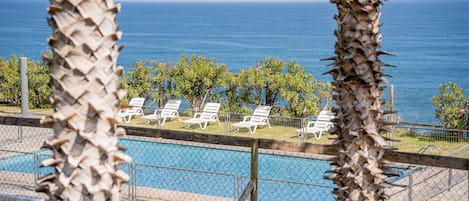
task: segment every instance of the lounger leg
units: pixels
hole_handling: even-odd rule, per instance
[[[251,127],[249,127],[250,133],[253,134],[256,132],[257,126],[253,126],[253,128],[251,131]]]
[[[300,142],[304,141],[304,133],[301,131],[300,130],[297,134],[298,138]]]
[[[132,116],[130,114],[126,122],[127,123],[129,123],[131,119]]]
[[[207,121],[203,123],[205,124],[202,126],[202,123],[199,123],[199,124],[201,128],[201,129],[205,129],[207,126],[208,121],[207,123]]]
[[[318,141],[320,139],[322,135],[322,131],[321,130],[317,136],[316,137],[316,133],[315,132],[315,136]]]
[[[270,122],[268,118],[267,119],[267,124],[270,130],[272,128],[270,124]]]
[[[158,123],[161,127],[162,126],[165,124],[166,118],[167,117],[162,118],[162,122],[161,119],[158,119]]]

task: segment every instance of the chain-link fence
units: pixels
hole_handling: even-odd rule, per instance
[[[391,196],[391,200],[406,200],[411,201],[432,200],[436,201],[443,200],[468,200],[468,170],[460,170],[448,168],[442,168],[429,166],[413,165],[407,164],[407,167],[401,176],[393,180],[393,184],[397,185],[395,187],[387,189],[387,194]]]
[[[122,200],[199,200],[203,201],[218,200],[237,200],[241,195],[251,179],[251,155],[249,147],[228,146],[133,136],[129,133],[129,137],[119,140],[121,144],[129,149],[125,152],[134,158],[132,163],[123,165],[121,169],[129,174],[131,180],[122,187]],[[262,151],[258,156],[258,200],[277,201],[291,200],[295,201],[310,200],[335,200],[335,196],[331,193],[335,185],[329,180],[324,179],[326,170],[331,169],[327,156],[270,151]],[[45,196],[34,192],[39,177],[54,172],[51,168],[40,167],[41,161],[49,157],[51,153],[46,150],[39,149],[45,139],[52,136],[52,130],[45,128],[0,124],[0,190],[3,197],[26,197],[37,200]],[[394,168],[400,173],[399,177],[388,179],[394,186],[386,189],[387,194],[391,196],[389,200],[468,200],[468,170],[437,167],[429,165],[419,165],[396,163]],[[280,118],[271,120],[272,125],[279,126],[287,124],[297,127],[301,127],[301,119],[287,120]],[[222,125],[228,120],[237,121],[235,115],[221,115]],[[460,152],[465,152],[461,147]]]

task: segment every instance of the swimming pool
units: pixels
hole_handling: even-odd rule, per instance
[[[128,148],[126,153],[131,156],[135,165],[135,185],[140,186],[218,196],[232,198],[234,181],[232,175],[241,176],[238,187],[243,189],[249,181],[250,169],[250,152],[181,145],[126,139],[121,139],[119,143]],[[334,195],[331,194],[333,183],[324,179],[324,172],[332,167],[327,161],[296,157],[266,154],[259,154],[259,178],[268,178],[268,180],[259,180],[259,200],[271,201],[298,200],[334,200]],[[34,161],[34,154],[24,154],[0,160],[0,170],[33,173]],[[39,170],[44,174],[51,171],[51,168]],[[192,172],[181,169],[201,170],[207,172]],[[41,161],[48,157],[44,155],[38,155]],[[47,154],[43,149],[36,153]],[[121,168],[127,172],[129,168],[125,166]],[[225,173],[223,174],[212,174],[208,172]],[[278,180],[287,181],[292,183],[280,182]]]

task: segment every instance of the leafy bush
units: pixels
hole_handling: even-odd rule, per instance
[[[216,94],[215,91],[221,86],[222,75],[226,73],[227,69],[225,65],[216,63],[216,61],[202,56],[195,56],[189,57],[182,55],[174,68],[173,75],[175,86],[175,95],[184,97],[189,103],[193,111],[198,111],[202,110],[204,102],[213,100]]]
[[[121,84],[123,88],[127,92],[127,96],[123,100],[123,102],[127,102],[130,98],[135,97],[150,97],[150,90],[152,86],[152,68],[147,62],[137,61],[135,65],[130,65],[129,70],[123,78],[121,78]]]
[[[446,84],[441,84],[439,88],[439,96],[433,97],[432,101],[435,107],[435,117],[439,122],[442,125],[446,128],[461,129],[469,129],[469,124],[467,120],[467,115],[466,113],[469,109],[469,97],[464,97],[464,89],[460,88],[453,82],[450,82]]]
[[[38,61],[33,61],[29,59],[27,60],[28,72],[28,84],[29,108],[47,108],[51,107],[49,102],[49,98],[52,92],[48,85],[50,78],[48,67],[42,62]],[[8,61],[0,57],[0,91],[4,93],[2,94],[4,99],[11,104],[15,105],[19,105],[21,100],[20,73],[19,71],[20,67],[18,58],[16,55],[12,55]]]
[[[287,116],[304,117],[317,113],[323,99],[330,94],[331,87],[313,78],[312,74],[307,74],[305,68],[293,61],[288,63],[273,57],[268,57],[246,70],[242,70],[238,73],[228,73],[225,64],[218,64],[215,60],[199,56],[188,57],[183,54],[173,66],[168,63],[137,61],[135,67],[131,66],[121,82],[122,86],[128,93],[127,97],[141,97],[150,98],[161,106],[170,98],[182,97],[188,101],[193,111],[201,110],[204,102],[215,101],[223,103],[221,110],[226,112],[248,114],[252,112],[253,106],[262,104],[275,106],[271,114]]]

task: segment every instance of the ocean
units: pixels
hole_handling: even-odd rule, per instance
[[[337,11],[334,5],[327,2],[313,3],[149,3],[124,1],[117,20],[124,35],[120,43],[125,46],[119,57],[118,64],[126,68],[137,60],[159,60],[165,62],[176,62],[181,54],[198,55],[214,58],[228,66],[229,71],[235,72],[252,66],[265,57],[274,56],[288,61],[295,60],[302,65],[319,80],[330,83],[331,75],[321,75],[327,71],[329,62],[324,62],[319,60],[334,55],[335,37],[333,33],[337,26],[333,18]],[[386,1],[382,9],[383,13],[381,19],[384,24],[381,30],[383,36],[382,49],[394,53],[396,57],[382,57],[383,61],[397,66],[397,68],[385,68],[386,72],[392,76],[388,85],[395,85],[395,107],[403,121],[423,123],[437,123],[434,117],[434,109],[431,99],[438,94],[438,86],[443,83],[454,82],[466,90],[466,96],[469,96],[469,20],[469,2],[447,2],[442,0],[435,2],[419,2]],[[0,57],[7,58],[12,54],[20,54],[38,60],[42,51],[48,50],[47,39],[51,32],[46,21],[48,0],[0,0]],[[387,90],[383,97],[390,97]]]

